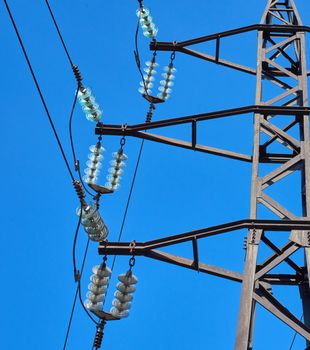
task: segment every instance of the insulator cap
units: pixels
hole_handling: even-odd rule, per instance
[[[140,24],[142,28],[143,32],[143,35],[150,38],[155,38],[158,32],[158,30],[153,22],[153,20],[151,16],[150,15],[150,11],[142,5],[136,12],[137,15],[140,19]]]
[[[87,119],[94,122],[98,122],[100,121],[102,116],[102,112],[100,109],[98,104],[96,103],[95,98],[92,94],[91,90],[82,86],[79,88],[78,95],[78,99],[81,106],[85,114]]]
[[[81,222],[90,239],[97,242],[100,242],[105,240],[109,232],[107,227],[104,222],[99,212],[95,203],[90,203],[82,208],[82,215],[80,207],[77,209],[77,213],[78,217],[81,213],[82,217]]]
[[[88,184],[96,184],[98,177],[100,173],[101,163],[102,158],[103,160],[103,154],[106,150],[102,147],[100,142],[99,142],[95,145],[93,145],[89,147],[89,148],[91,152],[88,156],[87,166],[88,166],[84,171],[86,175],[82,179]]]
[[[105,263],[95,266],[92,268],[93,274],[90,278],[91,283],[88,286],[88,291],[86,295],[87,298],[84,304],[86,308],[92,311],[101,311],[103,308],[103,302],[105,299],[110,278],[111,274],[111,268],[107,267]]]
[[[126,166],[125,165],[124,161],[128,158],[126,154],[124,153],[122,148],[118,150],[119,151],[113,153],[113,158],[115,159],[109,163],[114,167],[109,169],[109,173],[107,177],[107,180],[106,187],[111,189],[114,191],[118,189],[121,178],[121,174],[123,173],[122,167]]]

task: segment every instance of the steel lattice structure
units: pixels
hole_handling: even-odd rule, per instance
[[[310,287],[308,278],[310,265],[310,159],[309,136],[309,115],[307,81],[307,72],[305,53],[305,33],[310,31],[310,27],[303,26],[299,15],[293,0],[269,0],[260,24],[249,26],[181,42],[152,42],[151,50],[177,51],[244,72],[256,76],[256,105],[215,112],[158,121],[130,126],[97,124],[96,133],[102,135],[127,135],[252,163],[252,173],[250,217],[247,219],[145,242],[136,242],[134,254],[144,256],[242,283],[242,289],[235,349],[240,350],[253,349],[253,342],[255,309],[257,302],[306,339],[307,349],[310,349]],[[254,112],[254,131],[253,154],[247,155],[197,144],[196,139],[196,131],[201,121],[243,114]],[[199,261],[199,239],[241,229],[248,229],[246,260],[243,274],[203,263]],[[234,63],[220,58],[220,46],[222,38],[250,31],[258,31],[258,41],[257,69]],[[300,198],[302,211],[300,215],[295,214],[266,194],[267,188],[296,171],[300,176],[301,182],[300,193],[296,194],[296,201]],[[291,285],[299,287],[304,314],[303,322],[289,311],[289,306],[282,305],[272,293],[272,285]],[[173,126],[180,124],[190,124],[192,136],[190,141],[179,140],[150,133],[152,129]],[[133,249],[131,242],[106,242],[99,245],[99,254],[132,255]],[[192,242],[193,252],[193,259],[188,259],[162,252],[159,248],[186,242]],[[197,51],[188,47],[208,41],[216,41],[214,57]],[[263,243],[274,251],[265,261],[258,261],[258,250]],[[265,207],[280,218],[274,221],[260,218],[258,207]],[[270,232],[287,235],[287,243],[280,247],[271,241]],[[294,260],[293,254],[300,249],[304,250],[305,261],[303,266],[299,266]],[[289,268],[288,273],[271,273],[281,263]],[[274,165],[270,170],[262,176],[262,166]],[[282,151],[273,151],[276,144],[281,145]],[[287,121],[285,127],[278,124],[279,119]],[[277,87],[281,92],[276,91],[273,87]]]

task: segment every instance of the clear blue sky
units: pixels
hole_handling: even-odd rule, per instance
[[[1,349],[61,350],[76,286],[73,280],[72,263],[72,243],[77,219],[75,212],[78,202],[5,8],[1,1],[0,13],[2,124],[0,131],[2,175],[2,225],[0,266],[1,282]],[[143,241],[249,217],[250,164],[158,144],[146,142],[123,236],[124,241]],[[106,326],[103,349],[178,349],[183,350],[232,349],[236,330],[240,291],[240,284],[138,257],[135,270],[139,283],[129,318]],[[133,124],[144,121],[148,106],[138,92],[140,78],[133,56],[137,1],[62,0],[50,1],[74,62],[79,65],[86,85],[92,88],[103,111],[103,122],[114,124],[124,123]],[[47,103],[68,156],[72,165],[68,129],[68,119],[76,87],[75,81],[44,1],[11,1],[10,4]],[[177,53],[175,65],[178,70],[172,99],[154,111],[155,120],[253,104],[255,95],[255,77]],[[159,28],[158,41],[184,40],[259,22],[267,0],[235,1],[200,0],[196,1],[149,1],[144,4],[151,9],[155,23]],[[249,153],[252,148],[252,115],[203,123],[198,136],[198,143]],[[102,198],[101,213],[110,230],[109,241],[117,239],[140,143],[137,139],[128,138],[125,151],[129,157],[121,188],[114,196]],[[200,256],[204,262],[242,271],[244,254],[242,247],[244,231],[202,242]],[[294,332],[259,307],[255,339],[255,349],[288,349]],[[256,67],[256,32],[240,36],[240,40],[223,41],[223,57]],[[67,349],[81,350],[91,349],[95,329],[78,305],[74,318]],[[83,170],[90,144],[95,144],[94,125],[86,120],[78,107],[74,117],[74,136],[77,151]],[[82,283],[84,296],[92,267],[102,260],[97,254],[97,246],[93,242],[88,256]],[[110,307],[117,276],[128,268],[128,258],[119,258],[116,263],[106,305]],[[107,151],[104,163],[106,168],[112,152],[118,149],[119,137],[104,137],[103,144]],[[295,0],[305,25],[310,23],[310,2],[303,0]],[[190,135],[190,131],[182,126],[161,131],[163,135],[184,138]],[[285,289],[283,300],[295,300],[294,312],[300,317],[299,294]],[[148,40],[140,35],[140,51],[142,63],[151,57],[148,47]],[[77,250],[79,266],[87,236],[81,229]],[[168,250],[186,257],[191,257],[191,248],[185,245]],[[161,67],[169,63],[169,53],[159,52],[157,57]],[[291,194],[289,185],[285,191],[277,195],[289,204]],[[298,336],[294,349],[303,349],[303,341]],[[210,46],[198,47],[208,53]]]

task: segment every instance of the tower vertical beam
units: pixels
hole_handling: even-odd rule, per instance
[[[255,280],[256,266],[258,250],[258,244],[260,240],[261,230],[258,232],[259,236],[257,237],[257,230],[249,230],[248,237],[247,251],[242,289],[241,302],[238,321],[238,326],[236,340],[235,345],[235,349],[241,350],[245,350],[249,349],[249,344],[252,343],[252,337],[251,333],[254,328],[255,306],[255,302],[253,296],[254,292]]]
[[[252,244],[252,243],[247,246],[246,258],[242,288],[237,332],[235,346],[235,350],[245,350],[249,349],[249,344],[252,344],[254,332],[255,308],[255,301],[253,298],[254,287],[258,249],[258,244]],[[253,153],[252,174],[251,191],[250,214],[250,219],[256,219],[257,215],[257,196],[259,191],[260,183],[259,185],[258,171],[260,152],[260,139],[262,115],[256,113],[254,116],[254,138]],[[258,35],[257,73],[256,80],[256,105],[261,104],[262,96],[262,66],[261,62],[264,54],[263,41],[263,32],[259,30]],[[251,236],[251,230],[249,230],[248,237],[248,242],[250,242]]]
[[[307,76],[305,49],[305,36],[303,32],[288,32],[284,27],[288,25],[294,26],[302,24],[293,0],[282,1],[276,0],[269,0],[261,21],[265,26],[258,34],[258,44],[256,90],[256,105],[265,106],[293,106],[308,107]],[[282,116],[278,114],[263,115],[256,113],[254,117],[254,132],[253,155],[250,212],[250,219],[258,219],[258,205],[264,206],[282,219],[287,220],[298,219],[288,209],[274,200],[271,196],[264,193],[266,186],[262,186],[262,179],[259,174],[262,161],[267,159],[267,163],[273,163],[274,156],[280,154],[274,154],[272,146],[278,142],[283,146],[281,156],[288,155],[301,158],[301,165],[292,171],[299,170],[301,181],[301,199],[302,219],[309,219],[310,207],[310,166],[309,117],[305,115],[300,117],[292,115],[299,128],[299,138],[293,137],[289,134],[289,129],[283,129],[277,125],[277,118]],[[255,313],[255,302],[252,297],[259,279],[255,280],[255,274],[259,268],[257,261],[259,240],[256,244],[248,244],[241,295],[235,350],[252,350]],[[310,247],[305,247],[305,271],[304,282],[300,288],[304,314],[304,325],[310,329],[310,287],[308,279],[310,272]],[[272,24],[283,25],[283,31],[272,32]],[[263,132],[271,139],[266,143],[261,145],[261,136]],[[273,86],[281,87],[282,91],[274,92]],[[284,167],[291,166],[284,160]],[[310,344],[307,340],[307,345],[310,350]],[[278,181],[281,177],[270,183]],[[310,232],[308,244],[310,245]],[[304,235],[305,231],[299,234]]]
[[[302,200],[303,216],[309,218],[310,212],[310,153],[309,130],[309,116],[305,115],[303,117],[302,129],[301,132],[303,136],[303,140],[301,140],[301,151],[304,156],[304,166],[302,169]],[[303,308],[304,324],[310,329],[310,278],[309,280],[310,272],[310,248],[305,246],[305,273],[308,278],[308,283],[303,284],[300,289],[300,295],[302,300]],[[309,106],[308,96],[307,75],[307,70],[305,50],[305,35],[303,32],[297,34],[300,44],[299,49],[301,69],[301,74],[299,78],[300,79],[299,83],[302,88],[301,106]],[[306,340],[307,349],[310,349],[310,341]]]

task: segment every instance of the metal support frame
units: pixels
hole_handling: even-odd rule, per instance
[[[293,0],[269,0],[260,24],[254,25],[181,42],[151,42],[151,50],[178,51],[256,76],[256,98],[255,105],[214,112],[169,119],[149,123],[130,126],[97,124],[96,133],[102,135],[126,135],[252,163],[252,177],[250,211],[250,219],[238,221],[145,242],[136,242],[133,254],[143,256],[242,283],[242,289],[235,346],[235,350],[247,350],[253,348],[256,304],[260,305],[305,338],[307,347],[310,347],[310,285],[309,281],[310,259],[310,159],[309,136],[309,115],[307,77],[310,73],[306,66],[305,51],[305,33],[310,31],[310,27],[303,26]],[[217,118],[230,117],[254,112],[254,132],[253,155],[248,155],[197,144],[196,133],[199,122]],[[199,261],[199,240],[225,233],[231,234],[240,229],[248,229],[246,256],[244,274],[204,263]],[[254,30],[258,31],[258,45],[257,68],[246,67],[220,58],[220,44],[222,38]],[[300,173],[301,185],[301,214],[293,213],[264,192],[275,183],[294,172]],[[272,292],[272,285],[299,286],[304,314],[303,322],[278,301]],[[152,129],[174,126],[188,123],[192,130],[192,138],[189,142],[150,133]],[[132,245],[128,242],[104,242],[99,245],[99,253],[110,255],[133,255]],[[178,244],[191,241],[194,259],[189,259],[162,252],[160,248]],[[189,46],[215,40],[215,55],[211,56],[188,48]],[[277,216],[279,220],[259,220],[259,207],[265,207]],[[281,247],[271,241],[270,232],[276,232],[280,235],[287,235],[287,243]],[[262,262],[258,262],[258,251],[263,244],[267,246],[274,252]],[[294,260],[294,252],[304,249],[305,260],[303,266],[299,266]],[[262,166],[280,163],[278,167],[262,176]],[[274,268],[282,264],[289,269],[287,273],[272,273]],[[277,122],[278,118],[287,120],[285,126]],[[283,149],[279,152],[272,151],[276,144]],[[270,85],[281,89],[278,93],[273,92]],[[290,133],[294,127],[298,132]]]

